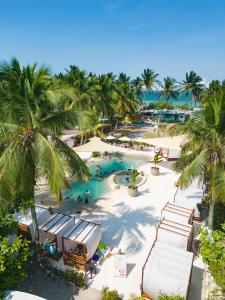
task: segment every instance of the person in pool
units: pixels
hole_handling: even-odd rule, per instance
[[[82,197],[79,195],[77,198],[77,200],[78,202],[82,202]]]
[[[128,184],[129,180],[129,175],[130,174],[126,173],[125,178],[125,179]]]
[[[86,194],[85,203],[88,204],[89,202],[90,192],[87,190],[86,189],[85,196]]]

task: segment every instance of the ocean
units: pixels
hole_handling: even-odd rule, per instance
[[[195,104],[191,99],[191,95],[186,95],[183,93],[176,99],[171,98],[170,101],[174,106],[175,108],[177,105],[188,104],[188,105],[190,108],[197,107],[201,107],[200,106],[199,102],[196,103],[196,107],[195,105]],[[147,104],[150,103],[154,103],[160,101],[165,101],[165,97],[160,97],[159,92],[154,91],[152,92],[143,92],[142,97],[142,101]]]

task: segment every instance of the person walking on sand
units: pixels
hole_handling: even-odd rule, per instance
[[[85,202],[87,205],[89,202],[90,193],[87,189],[85,193],[86,197]]]

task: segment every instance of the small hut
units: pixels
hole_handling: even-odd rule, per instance
[[[173,221],[178,223],[187,224],[192,224],[193,221],[194,211],[195,210],[187,208],[173,203],[167,202],[164,208],[162,209],[161,214],[161,219],[165,218],[165,219]]]
[[[193,226],[188,224],[182,224],[168,220],[164,218],[160,223],[157,229],[156,240],[160,242],[165,243],[178,248],[185,250],[191,251],[192,246],[193,232]]]
[[[64,234],[63,239],[63,255],[65,264],[71,266],[75,266],[83,271],[85,268],[85,264],[88,260],[92,258],[96,251],[102,236],[101,225],[90,222],[82,220],[78,220],[70,230]]]
[[[27,213],[22,213],[18,212],[14,214],[14,218],[18,223],[19,232],[26,238],[31,241],[34,241],[34,231],[32,217],[31,212],[29,209]],[[40,225],[47,221],[51,216],[49,209],[37,206],[35,206],[36,215],[37,217],[37,221],[38,225]]]
[[[185,299],[187,299],[190,285],[193,261],[193,253],[159,242],[155,242],[152,247],[145,263],[142,270],[142,274],[141,293],[143,297],[147,299],[156,300],[160,294],[173,295],[179,295]]]
[[[62,238],[65,233],[75,224],[75,219],[71,216],[59,213],[54,213],[46,222],[42,224],[39,228],[40,241],[42,245],[41,250],[43,253],[54,258],[59,258],[62,253]]]

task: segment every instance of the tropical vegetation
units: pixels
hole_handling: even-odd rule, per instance
[[[141,75],[132,79],[122,72],[117,76],[112,73],[98,75],[81,69],[73,64],[63,73],[53,75],[48,68],[44,66],[38,68],[37,64],[21,66],[18,60],[14,58],[9,63],[4,61],[0,63],[0,111],[1,115],[0,126],[0,224],[4,214],[4,221],[6,225],[16,235],[13,240],[9,240],[9,233],[5,228],[0,227],[0,243],[1,247],[0,264],[0,276],[5,275],[0,280],[4,283],[4,287],[10,288],[25,276],[24,269],[25,262],[28,257],[28,244],[16,232],[16,225],[11,218],[11,213],[16,209],[31,210],[35,232],[35,242],[38,247],[39,239],[35,209],[35,191],[37,181],[41,178],[45,180],[51,192],[55,195],[59,205],[63,203],[62,189],[70,187],[69,178],[72,177],[81,182],[87,180],[89,176],[89,170],[85,164],[74,151],[63,142],[60,138],[64,130],[78,128],[80,135],[79,143],[83,143],[91,136],[104,137],[106,131],[113,127],[117,127],[122,120],[140,118],[139,110],[147,92],[158,91],[160,103],[162,109],[171,107],[170,99],[177,99],[181,92],[192,96],[193,102],[202,101],[202,110],[194,113],[191,120],[181,125],[175,125],[171,130],[171,134],[183,134],[188,138],[182,149],[182,157],[175,163],[175,169],[182,173],[179,180],[181,188],[187,186],[197,177],[203,178],[206,188],[206,196],[205,201],[210,207],[209,222],[210,228],[214,229],[214,207],[225,200],[225,83],[217,80],[212,81],[207,89],[204,85],[202,78],[193,71],[186,73],[185,79],[180,83],[171,77],[165,77],[161,83],[158,74],[152,69],[145,69]],[[213,273],[216,274],[210,258],[205,258]],[[18,256],[18,261],[14,266],[11,257]],[[159,154],[153,159],[156,164],[160,159]],[[10,274],[15,273],[15,278],[8,279]],[[112,295],[106,288],[105,295]],[[135,185],[136,173],[133,177],[133,185]],[[65,276],[77,276],[77,274],[68,274]],[[93,153],[94,157],[99,154]]]
[[[1,298],[1,293],[6,289],[11,289],[15,288],[18,284],[22,282],[26,276],[27,272],[26,267],[26,263],[28,259],[29,253],[29,242],[22,237],[18,236],[17,227],[17,223],[13,219],[11,214],[7,212],[0,211],[0,273],[0,279],[1,283],[0,288],[0,300]]]
[[[202,110],[193,114],[193,116],[187,123],[176,125],[171,128],[171,134],[175,135],[182,134],[186,137],[186,141],[182,147],[182,156],[174,165],[175,170],[182,173],[181,174],[179,181],[181,188],[188,186],[194,179],[199,177],[202,178],[206,186],[206,191],[205,202],[207,202],[210,207],[209,216],[209,224],[210,228],[214,229],[213,223],[214,217],[214,207],[216,202],[225,202],[225,119],[225,89],[221,88],[219,90],[209,94]]]
[[[211,232],[207,230],[201,230],[201,235],[200,239],[201,241],[200,248],[200,252],[203,258],[203,261],[208,265],[209,269],[212,274],[215,281],[225,295],[225,247],[224,243],[225,239],[225,223],[224,223],[221,230],[217,230],[213,232]]]

